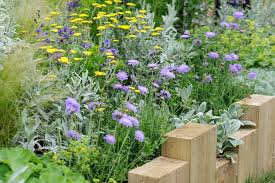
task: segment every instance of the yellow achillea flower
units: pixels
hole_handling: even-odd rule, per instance
[[[105,52],[105,55],[108,56],[113,56],[113,53],[111,52]]]
[[[75,23],[80,22],[84,20],[81,18],[76,18],[71,20],[68,22]]]
[[[132,12],[130,11],[124,11],[125,14],[132,14]]]
[[[47,17],[43,20],[50,21],[52,19],[49,17]]]
[[[117,10],[122,10],[124,8],[117,6],[113,8]]]
[[[80,14],[79,16],[80,18],[89,17],[89,15],[85,14]]]
[[[83,53],[85,56],[89,56],[93,53],[88,51],[87,51],[83,51]]]
[[[138,22],[137,19],[133,18],[135,19],[130,20],[131,23],[137,23]]]
[[[104,2],[107,4],[110,5],[114,4],[113,3],[113,2],[108,0]]]
[[[111,40],[115,43],[118,43],[120,41],[118,40]]]
[[[106,30],[106,26],[100,26],[96,28],[98,29],[96,30]]]
[[[143,21],[139,23],[142,25],[144,25],[148,23],[144,21]]]
[[[107,58],[112,59],[116,58],[113,56],[107,56]]]
[[[47,49],[54,48],[52,46],[41,46],[40,49]]]
[[[96,36],[101,36],[102,34],[101,33],[97,33]]]
[[[156,27],[156,28],[152,30],[154,31],[161,31],[165,30],[161,27]]]
[[[144,26],[144,29],[148,30],[151,29],[151,26]]]
[[[161,34],[158,32],[152,32],[152,36],[159,36]]]
[[[138,15],[137,18],[143,19],[146,18],[142,15]]]
[[[123,12],[117,12],[117,14],[122,15],[126,14]]]
[[[139,13],[144,14],[146,13],[146,10],[139,10]]]
[[[58,59],[59,62],[68,64],[69,63],[69,59],[66,57],[62,57]]]
[[[75,13],[71,13],[73,14],[70,14],[70,16],[77,16],[79,14]]]
[[[54,53],[58,52],[58,49],[54,48],[50,48],[46,49],[46,52],[49,53]]]
[[[63,28],[63,26],[57,26],[54,28],[59,29]]]
[[[116,64],[119,63],[115,60],[113,60],[109,63],[112,64]]]
[[[159,46],[154,46],[154,49],[159,50],[163,49]]]
[[[234,21],[234,17],[232,16],[228,16],[227,19],[228,22],[233,22]]]
[[[75,54],[78,52],[76,50],[70,50],[70,52],[68,53]]]
[[[58,12],[52,11],[54,12],[50,12],[51,17],[52,16],[56,16],[60,15],[60,12]]]
[[[58,52],[64,53],[67,52],[63,49],[58,49]]]
[[[138,36],[131,34],[129,35],[127,35],[126,38],[136,38]]]
[[[106,73],[105,72],[97,71],[95,72],[95,76],[99,77],[100,76],[106,76]]]
[[[111,17],[114,17],[118,15],[117,13],[113,13],[109,14],[103,16],[109,18]]]
[[[118,29],[129,30],[130,30],[131,26],[129,25],[120,25],[116,27],[120,28]]]
[[[139,32],[143,33],[147,33],[147,31],[145,30],[140,30]]]
[[[51,27],[56,27],[58,25],[56,24],[50,24]]]
[[[132,7],[136,6],[136,4],[132,3],[127,3],[125,4]]]
[[[80,58],[73,58],[74,61],[80,61],[82,59]]]
[[[72,35],[78,37],[82,35],[82,33],[75,33]]]
[[[96,110],[97,112],[101,112],[105,111],[105,108],[97,108]]]
[[[72,26],[71,29],[77,29],[79,27],[76,26]]]
[[[141,91],[139,90],[135,90],[135,93],[141,93]]]
[[[58,29],[53,29],[49,31],[56,33],[58,32]]]
[[[115,3],[122,3],[122,0],[114,0]]]
[[[94,23],[91,21],[84,20],[85,21],[81,21],[81,23],[85,24]]]
[[[131,86],[130,85],[129,89],[134,90],[136,90],[136,88]]]

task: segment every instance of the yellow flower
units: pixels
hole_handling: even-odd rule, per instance
[[[122,15],[126,14],[123,12],[117,12],[117,14]]]
[[[143,19],[146,18],[142,15],[138,15],[137,18]]]
[[[89,15],[85,14],[80,14],[79,16],[80,18],[89,17]]]
[[[144,25],[148,23],[144,21],[143,21],[139,23],[142,25]]]
[[[139,90],[134,90],[136,94],[137,93],[141,93],[141,91]]]
[[[139,13],[144,14],[146,13],[146,10],[139,10]]]
[[[77,29],[79,27],[76,26],[72,26],[71,29]]]
[[[105,52],[105,55],[108,56],[113,56],[113,53],[111,52]]]
[[[79,14],[75,13],[71,13],[73,14],[70,14],[70,16],[77,16]]]
[[[159,50],[163,49],[159,46],[154,46],[154,49]]]
[[[59,29],[63,28],[63,26],[57,26],[54,28]]]
[[[136,20],[135,18],[130,21],[132,23],[137,23],[137,18]]]
[[[51,14],[49,15],[56,16],[60,15],[60,12],[56,12],[54,11],[49,13]]]
[[[69,63],[69,59],[66,57],[62,57],[57,60],[62,63],[67,63],[65,64]]]
[[[81,21],[81,23],[85,24],[94,23],[91,21],[84,20],[85,21]]]
[[[50,24],[51,27],[56,27],[58,25],[56,24]]]
[[[119,63],[115,60],[113,60],[109,63],[112,64],[116,64]]]
[[[111,40],[115,43],[118,43],[120,41],[118,40]]]
[[[161,31],[165,30],[161,27],[156,27],[156,28],[152,30],[154,31]]]
[[[135,87],[130,86],[129,89],[134,90],[136,90]]]
[[[117,10],[122,10],[124,8],[117,6],[113,8]]]
[[[105,72],[97,71],[95,72],[95,76],[99,77],[100,76],[106,76],[106,73]]]
[[[80,22],[84,20],[81,18],[76,18],[71,20],[68,22],[75,23]]]
[[[129,35],[127,35],[126,38],[136,38],[138,36],[131,34]]]
[[[53,29],[49,31],[56,33],[58,32],[58,29]]]
[[[102,34],[101,33],[97,33],[96,36],[101,36]]]
[[[83,51],[83,53],[85,56],[89,56],[93,53],[88,51],[87,51]]]
[[[228,22],[233,22],[234,21],[234,17],[232,16],[228,16],[227,19]]]
[[[159,36],[161,34],[158,32],[152,32],[152,36]]]
[[[110,5],[114,4],[113,3],[113,2],[108,0],[104,2],[107,4]]]
[[[151,26],[144,26],[144,29],[148,30],[151,29]]]
[[[46,52],[49,53],[54,53],[58,52],[58,49],[54,48],[50,48],[46,49]]]
[[[137,5],[133,3],[127,3],[126,5],[133,7]]]
[[[50,17],[46,17],[45,19],[46,21],[50,21],[52,19]]]
[[[118,29],[129,30],[130,30],[131,26],[129,25],[120,25],[116,27],[120,28]]]
[[[72,35],[78,37],[82,35],[82,33],[75,33]]]
[[[96,30],[106,30],[106,26],[100,26],[96,28],[98,29]]]
[[[74,61],[80,61],[82,59],[80,58],[73,58]]]
[[[47,49],[54,48],[52,46],[41,46],[40,49]]]
[[[114,0],[115,3],[121,3],[123,1],[121,0]]]
[[[113,56],[107,56],[107,58],[112,59],[116,58]]]
[[[75,50],[70,50],[71,55],[72,54],[76,54],[78,52]]]
[[[124,11],[125,14],[132,14],[132,12],[130,11]]]
[[[139,32],[143,33],[147,33],[147,31],[145,30],[140,30]]]
[[[96,110],[97,112],[101,112],[105,111],[105,108],[97,108]]]
[[[67,52],[63,49],[59,49],[56,51],[63,53]]]

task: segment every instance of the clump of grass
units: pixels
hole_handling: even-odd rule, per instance
[[[273,169],[273,171],[268,173],[262,177],[256,178],[250,178],[245,182],[248,183],[274,183],[275,181],[275,172]]]
[[[36,72],[36,65],[32,58],[33,58],[33,52],[31,48],[21,44],[16,45],[14,52],[0,60],[1,69],[0,74],[0,124],[0,147],[5,147],[10,145],[12,138],[20,125],[18,121],[18,116],[19,116],[17,112],[20,108],[19,101],[22,96],[27,85],[31,83],[30,81],[35,78]]]

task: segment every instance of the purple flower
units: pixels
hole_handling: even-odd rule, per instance
[[[196,46],[201,46],[202,45],[202,41],[200,39],[197,39],[193,40],[192,44]]]
[[[156,80],[158,81],[154,81],[152,85],[157,88],[159,88],[162,83],[162,80]]]
[[[175,74],[170,71],[169,67],[165,66],[162,70],[161,68],[160,74],[161,76],[167,79],[174,79],[176,77]]]
[[[142,131],[138,130],[136,130],[135,133],[135,139],[140,142],[143,142],[145,138],[144,135],[144,133]]]
[[[167,99],[171,98],[171,95],[169,91],[165,90],[161,90],[160,93],[160,97],[165,98],[163,99]]]
[[[180,36],[180,38],[185,39],[191,38],[190,37],[190,36],[186,34],[184,34]]]
[[[208,56],[213,59],[218,59],[219,58],[219,54],[215,52],[212,52],[208,53]]]
[[[216,35],[216,33],[214,32],[207,32],[205,33],[206,37],[211,38],[215,37]]]
[[[148,88],[142,86],[138,86],[138,90],[140,90],[141,94],[145,95],[149,93]]]
[[[243,12],[237,11],[233,13],[234,18],[237,19],[243,19],[245,16]]]
[[[93,102],[92,101],[89,105],[89,109],[92,110],[94,110],[96,108],[96,104]]]
[[[115,110],[112,114],[112,119],[116,121],[117,121],[123,117],[121,116],[125,115],[121,112],[117,110]]]
[[[78,133],[78,132],[71,130],[70,130],[66,132],[66,136],[72,139],[76,140],[80,140],[81,138],[81,134]]]
[[[83,42],[82,46],[84,49],[88,49],[91,48],[92,44],[91,46],[91,43],[87,42]]]
[[[229,23],[225,22],[222,22],[220,23],[221,27],[230,28],[230,27]]]
[[[124,114],[123,117],[118,120],[119,123],[126,127],[133,127],[133,123],[132,123],[131,119],[129,119],[128,115]]]
[[[129,86],[125,86],[121,84],[117,83],[119,84],[114,84],[113,87],[114,89],[124,91],[126,92],[129,91]]]
[[[110,48],[111,46],[111,40],[110,39],[106,39],[104,42],[104,46],[107,48]]]
[[[257,78],[257,73],[252,71],[250,72],[249,72],[247,76],[249,78],[247,79],[254,80]]]
[[[120,72],[116,74],[118,80],[123,81],[128,79],[128,76],[126,72],[122,71],[120,71]]]
[[[116,140],[114,136],[112,135],[107,134],[107,135],[103,137],[105,138],[103,138],[107,144],[114,145],[116,142]]]
[[[150,63],[152,64],[148,64],[147,67],[151,69],[158,69],[159,65],[155,63]]]
[[[225,60],[228,61],[235,61],[239,60],[239,56],[234,53],[230,53],[230,54],[225,55]]]
[[[239,27],[239,24],[238,23],[234,23],[230,22],[231,23],[227,23],[229,24],[229,28],[236,29],[240,28]]]
[[[130,111],[135,113],[139,111],[138,110],[137,107],[129,102],[126,103],[126,108]]]
[[[204,75],[203,82],[204,83],[209,83],[213,81],[213,79],[211,75],[206,75],[205,77]]]
[[[139,64],[139,61],[132,59],[130,60],[128,60],[128,65],[133,66],[135,66]]]
[[[67,5],[67,9],[68,11],[72,11],[79,7],[79,0],[72,0],[66,3]]]
[[[139,122],[137,118],[127,115],[127,117],[131,122],[133,126],[138,127],[139,126]]]
[[[182,65],[181,65],[177,68],[177,72],[183,74],[185,74],[189,72],[190,71],[190,67],[185,64]]]
[[[65,110],[68,115],[74,114],[75,113],[79,113],[80,111],[80,106],[79,104],[74,98],[68,97],[65,102],[66,108],[66,110]]]
[[[229,67],[229,71],[233,74],[240,74],[242,72],[243,68],[241,64],[230,64]]]
[[[190,31],[189,30],[185,30],[183,34],[185,35],[189,35],[190,37]]]

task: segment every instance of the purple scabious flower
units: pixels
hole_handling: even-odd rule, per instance
[[[142,86],[138,86],[138,90],[140,90],[141,94],[145,95],[149,93],[148,88]]]
[[[96,108],[96,104],[93,102],[92,101],[89,105],[89,109],[91,110],[95,110]]]
[[[117,79],[121,81],[124,81],[128,79],[128,76],[126,72],[122,71],[120,71],[120,72],[116,74]]]
[[[213,59],[218,59],[219,58],[219,54],[215,52],[212,52],[208,53],[208,56]]]
[[[165,98],[163,99],[167,99],[171,98],[171,95],[169,91],[165,90],[161,90],[160,93],[160,97]]]
[[[229,23],[225,22],[221,22],[220,25],[221,27],[230,28]]]
[[[129,102],[126,103],[126,108],[130,111],[135,113],[139,111],[138,110],[137,107]]]
[[[185,64],[182,65],[181,65],[177,68],[177,72],[183,74],[185,74],[189,72],[190,71],[190,67]]]
[[[240,11],[237,11],[233,13],[233,17],[236,19],[241,19],[245,18],[245,17],[244,13]]]
[[[138,60],[130,59],[132,60],[128,60],[128,65],[133,66],[135,66],[139,64],[139,61]]]
[[[189,35],[190,37],[190,31],[189,30],[185,30],[183,34],[185,35]]]
[[[66,132],[66,136],[72,139],[76,140],[80,140],[81,138],[81,134],[78,133],[78,132],[71,130],[70,130]]]
[[[200,39],[197,39],[193,40],[192,44],[196,46],[201,46],[202,45],[202,41]]]
[[[231,23],[227,23],[229,24],[229,28],[236,29],[240,28],[239,27],[239,24],[238,23],[230,22]]]
[[[147,67],[151,69],[158,69],[159,65],[155,63],[150,63],[152,64],[148,64]]]
[[[154,87],[159,88],[162,83],[162,80],[157,80],[152,83],[152,84]]]
[[[257,78],[257,73],[252,71],[250,72],[249,72],[247,76],[249,78],[247,79],[254,80]]]
[[[66,3],[67,5],[67,10],[70,11],[76,10],[80,5],[79,4],[79,0],[72,0]]]
[[[127,115],[127,117],[131,122],[134,127],[138,127],[140,123],[138,119],[134,117]]]
[[[230,53],[230,54],[225,55],[225,60],[228,61],[235,61],[239,60],[239,56],[234,53]]]
[[[80,111],[80,106],[79,104],[74,98],[68,97],[65,102],[66,108],[65,110],[68,115],[71,115],[75,113],[79,113]]]
[[[133,127],[133,123],[132,122],[128,115],[124,114],[123,117],[118,120],[119,123],[126,127]]]
[[[104,139],[107,144],[114,145],[116,142],[115,136],[107,134],[108,135],[105,135],[103,139]]]
[[[212,38],[216,36],[216,33],[214,32],[206,32],[205,34],[207,38]]]
[[[115,110],[112,114],[112,119],[116,121],[117,121],[122,118],[124,114],[121,112],[117,110]]]
[[[119,83],[115,84],[113,86],[114,89],[126,92],[130,91],[129,90],[129,86],[126,86]]]
[[[110,48],[111,46],[111,40],[110,39],[106,39],[104,42],[104,46],[107,48]]]
[[[213,79],[211,75],[207,75],[203,77],[203,81],[201,82],[205,83],[209,83],[213,81]]]
[[[138,130],[136,130],[135,133],[135,139],[140,142],[143,142],[145,138],[144,135],[144,133],[142,131]]]
[[[167,79],[174,79],[176,77],[174,73],[170,71],[172,70],[168,69],[170,68],[166,66],[162,69],[161,68],[160,74],[161,76]]]
[[[90,44],[92,43],[87,42],[83,42],[82,47],[85,49],[90,49],[92,45]]]
[[[189,39],[191,37],[189,35],[185,34],[184,34],[179,37],[182,39]]]
[[[229,67],[229,71],[233,74],[240,74],[242,72],[243,68],[241,64],[230,64]]]

